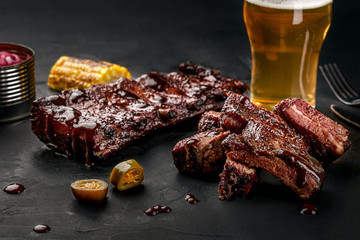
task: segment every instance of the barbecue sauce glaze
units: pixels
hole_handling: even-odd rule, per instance
[[[157,205],[155,206],[150,208],[145,211],[144,213],[149,216],[154,216],[160,213],[168,213],[172,211],[173,210],[169,207],[167,206]]]
[[[199,202],[199,201],[196,197],[191,194],[188,193],[187,195],[186,193],[185,200],[186,201],[190,204],[194,204]]]
[[[44,233],[50,231],[51,228],[47,225],[43,224],[38,224],[40,225],[36,225],[33,229],[34,232],[40,233]]]
[[[5,192],[9,194],[18,194],[24,191],[25,189],[25,188],[22,184],[16,183],[11,183],[13,184],[9,184],[6,188],[5,186],[4,191]]]
[[[305,204],[307,203],[300,205],[300,213],[304,215],[313,215],[317,214],[318,210],[315,205],[309,204]]]

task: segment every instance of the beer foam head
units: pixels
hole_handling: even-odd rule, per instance
[[[326,5],[333,2],[333,0],[245,0],[248,2],[259,6],[271,8],[283,9],[287,9],[291,10],[296,9],[309,9],[318,8]]]

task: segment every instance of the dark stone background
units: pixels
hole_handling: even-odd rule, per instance
[[[349,129],[353,148],[345,154],[338,163],[328,169],[326,182],[318,195],[307,201],[316,205],[320,211],[314,216],[304,216],[299,213],[298,206],[304,202],[277,180],[265,173],[248,198],[229,201],[217,200],[217,182],[198,180],[178,174],[172,162],[171,150],[177,141],[195,132],[197,119],[191,119],[179,125],[160,130],[142,139],[103,165],[88,168],[81,163],[53,154],[31,132],[29,119],[0,125],[0,187],[13,182],[21,182],[27,189],[20,195],[10,195],[0,192],[0,239],[214,239],[360,239],[360,191],[359,130],[336,118],[329,109],[330,103],[338,103],[319,73],[318,82],[317,109]],[[67,55],[109,61],[126,66],[135,77],[154,70],[164,72],[174,71],[180,61],[188,60],[221,70],[226,76],[233,77],[249,82],[251,60],[250,49],[242,16],[242,1],[231,0],[135,1],[66,1],[1,1],[0,12],[0,41],[21,43],[32,47],[36,53],[36,67],[37,97],[47,96],[55,93],[46,86],[47,77],[51,67],[61,55]],[[360,31],[358,11],[360,4],[357,0],[335,0],[333,7],[333,22],[321,52],[320,63],[336,61],[354,86],[359,90],[360,84],[358,80]],[[118,192],[110,186],[106,203],[100,206],[84,205],[75,200],[70,192],[70,183],[78,179],[89,178],[99,178],[107,181],[113,166],[118,162],[134,157],[145,169],[145,180],[141,186],[127,192]],[[173,212],[152,217],[145,216],[142,211],[157,204],[169,205]],[[52,228],[50,232],[41,235],[33,232],[31,228],[40,223],[47,224]],[[195,205],[190,205],[183,200],[186,193],[192,193],[201,201]],[[359,112],[359,108],[353,108],[354,112]]]

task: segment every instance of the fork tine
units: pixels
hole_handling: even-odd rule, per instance
[[[337,63],[332,63],[334,64],[323,64],[325,65],[319,67],[320,70],[323,76],[327,82],[332,91],[338,99],[338,100],[347,105],[360,105],[360,102],[359,93],[354,89],[352,87],[347,81],[336,64]]]
[[[335,81],[333,76],[332,75],[331,71],[329,69],[328,64],[324,64],[324,67],[321,67],[320,65],[320,70],[323,76],[328,83],[332,91],[336,96],[336,97],[341,99],[346,98],[342,91],[338,91],[339,87]],[[341,95],[343,96],[340,96]]]
[[[331,64],[328,64],[329,68],[329,71],[331,71],[331,74],[333,78],[333,82],[334,81],[341,91],[341,92],[345,99],[350,98],[354,97],[353,96],[348,90],[342,80],[338,75],[335,69],[333,64],[329,63]]]
[[[359,97],[359,95],[353,88],[342,74],[336,63],[333,64],[336,71],[338,75],[344,84],[345,86],[351,94],[355,97]]]

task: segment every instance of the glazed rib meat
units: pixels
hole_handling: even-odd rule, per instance
[[[223,171],[220,175],[220,181],[218,187],[219,199],[223,200],[224,199],[228,199],[236,196],[237,195],[242,196],[246,196],[249,192],[254,182],[257,181],[257,173],[256,169],[249,167],[243,163],[233,160],[229,156],[226,160]]]
[[[309,146],[311,147],[310,154],[315,157],[326,165],[330,165],[334,161],[340,157],[350,146],[349,135],[348,131],[343,127],[313,108],[303,100],[295,98],[290,98],[282,101],[274,107],[274,112],[280,116],[291,126],[307,139]]]
[[[230,94],[224,105],[220,119],[223,128],[240,135],[233,134],[223,141],[223,145],[226,150],[227,157],[245,164],[251,167],[260,168],[264,169],[281,180],[284,184],[288,186],[303,198],[307,198],[320,189],[323,183],[325,177],[325,173],[320,164],[311,160],[308,155],[309,147],[303,136],[298,133],[277,115],[272,112],[255,105],[245,96],[234,94]]]
[[[198,132],[201,132],[209,130],[214,129],[220,128],[220,118],[221,112],[209,111],[202,114],[202,115],[200,120],[198,124]]]
[[[321,189],[326,176],[322,164],[308,154],[313,153],[314,149],[328,149],[327,141],[306,140],[311,136],[310,131],[317,131],[315,135],[322,133],[328,128],[331,142],[335,139],[339,139],[340,145],[344,146],[345,151],[348,145],[348,133],[329,119],[307,105],[304,105],[301,101],[288,99],[279,104],[275,110],[276,114],[253,104],[246,96],[230,93],[220,113],[210,112],[203,114],[199,124],[199,132],[214,129],[232,132],[221,142],[227,159],[220,177],[219,189],[220,199],[224,199],[236,195],[246,195],[255,181],[258,169],[264,169],[282,181],[302,198],[307,199]],[[322,151],[322,156],[333,156],[334,152]],[[308,126],[304,123],[320,122],[322,126],[316,125]],[[292,123],[290,119],[303,127],[299,127]],[[178,169],[182,169],[181,162],[178,162]]]
[[[33,132],[49,147],[55,151],[66,155],[71,158],[82,159],[86,158],[87,164],[91,164],[96,156],[105,158],[120,147],[122,148],[128,145],[133,139],[145,134],[151,129],[160,127],[162,123],[157,116],[156,109],[134,95],[128,92],[119,89],[119,82],[116,84],[104,85],[100,88],[97,86],[82,90],[71,90],[63,91],[61,94],[38,100],[33,102],[31,120]]]
[[[301,148],[305,151],[310,150],[306,142],[303,137],[299,134],[277,115],[270,111],[255,105],[251,101],[248,97],[242,95],[236,94],[230,94],[225,103],[221,111],[220,121],[220,125],[225,129],[229,130],[234,133],[238,133],[241,134],[243,130],[247,125],[249,120],[253,119],[259,121],[263,122],[268,125],[272,127],[273,131],[283,132],[284,136],[286,136],[290,144],[299,146]]]
[[[288,186],[302,198],[307,199],[314,193],[320,190],[325,178],[325,172],[320,163],[310,159],[308,154],[300,149],[295,145],[289,144],[283,134],[276,131],[272,131],[271,126],[251,119],[241,135],[235,134],[229,135],[222,143],[226,151],[227,157],[252,167],[264,169],[279,179]]]
[[[188,63],[179,65],[180,73],[161,74],[156,72],[146,74],[135,80],[123,78],[112,84],[96,85],[89,88],[63,91],[58,95],[34,100],[31,112],[31,119],[32,129],[36,136],[53,150],[72,158],[85,159],[87,164],[91,164],[98,159],[104,159],[127,146],[135,140],[153,130],[177,123],[206,111],[220,108],[223,104],[226,97],[225,92],[230,90],[240,93],[248,89],[247,85],[234,79],[227,79],[220,77],[219,73]],[[194,69],[197,71],[189,73],[187,69]]]
[[[174,163],[177,168],[179,172],[191,175],[200,176],[207,176],[212,175],[215,173],[219,174],[221,171],[225,162],[226,157],[223,149],[221,143],[230,132],[223,132],[222,129],[214,129],[203,132],[201,132],[191,137],[182,140],[176,144],[172,151]]]
[[[227,158],[221,174],[219,175],[220,179],[219,186],[218,184],[219,199],[228,199],[238,195],[243,197],[247,195],[251,189],[252,185],[257,179],[257,173],[256,169],[248,167],[246,164],[235,161],[229,158]],[[221,131],[226,131],[220,128],[220,120],[221,112],[209,111],[203,114],[199,122],[198,127],[198,133],[202,132],[217,129]],[[225,156],[225,153],[222,154]]]
[[[302,152],[309,152],[309,147],[303,136],[298,133],[284,121],[281,117],[274,113],[270,111],[263,108],[259,107],[252,103],[248,97],[234,93],[229,96],[224,105],[221,111],[220,124],[223,128],[229,130],[234,133],[238,133],[242,134],[244,129],[248,126],[248,122],[252,120],[260,122],[270,127],[271,131],[279,135],[279,138],[285,139],[289,146],[295,146]],[[256,128],[252,130],[256,133]]]

